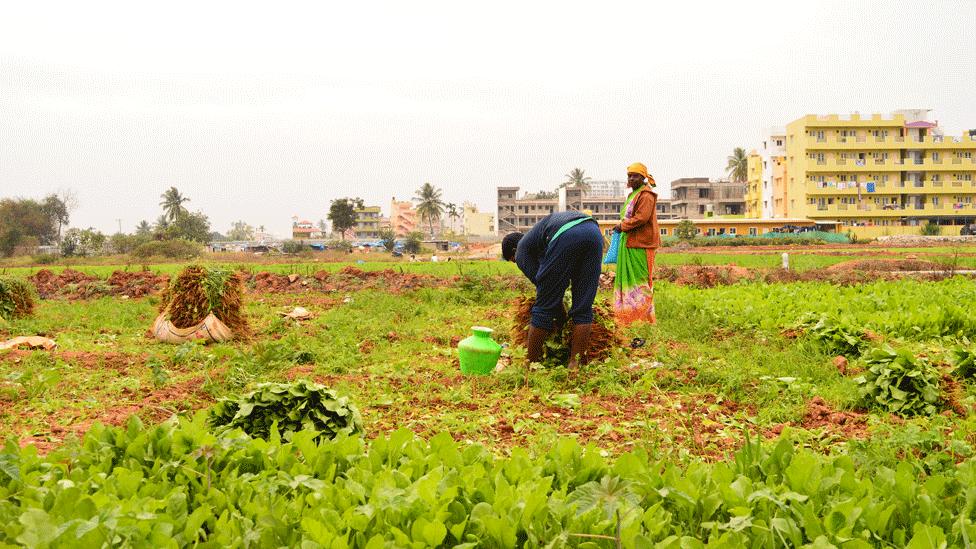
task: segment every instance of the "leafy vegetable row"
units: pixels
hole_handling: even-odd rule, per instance
[[[214,432],[203,413],[147,429],[134,417],[125,428],[94,426],[81,443],[40,458],[32,447],[21,449],[11,442],[0,456],[0,544],[20,544],[36,547],[92,547],[107,544],[140,547],[435,547],[612,547],[619,539],[624,547],[782,547],[960,546],[976,537],[973,514],[976,497],[976,460],[928,475],[914,461],[859,471],[848,456],[826,457],[794,446],[786,437],[774,445],[748,444],[728,463],[678,465],[650,459],[641,452],[627,453],[610,462],[593,447],[582,448],[572,439],[562,439],[546,454],[533,459],[520,449],[500,459],[481,446],[460,444],[444,433],[425,441],[404,430],[366,444],[359,436],[320,441],[313,430],[297,431],[284,441],[273,428],[267,441],[236,430]]]

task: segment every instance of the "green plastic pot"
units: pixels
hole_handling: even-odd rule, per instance
[[[493,372],[499,359],[502,347],[491,338],[492,329],[485,327],[476,326],[472,328],[473,334],[458,343],[458,350],[461,373],[466,374],[486,375]]]

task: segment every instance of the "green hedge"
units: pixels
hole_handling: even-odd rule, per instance
[[[800,233],[767,233],[755,236],[740,235],[736,236],[730,235],[701,236],[688,240],[682,240],[675,237],[663,237],[662,244],[666,247],[676,245],[681,242],[687,242],[694,247],[723,246],[756,246],[809,245],[835,243],[840,244],[847,244],[851,242],[850,238],[845,234],[819,231]]]
[[[730,462],[678,464],[652,460],[638,451],[609,460],[593,447],[582,448],[572,438],[559,439],[546,454],[533,458],[519,449],[500,459],[481,446],[460,444],[444,433],[424,442],[406,429],[366,444],[358,437],[315,442],[313,432],[298,432],[289,441],[252,439],[237,430],[219,437],[208,429],[205,415],[148,429],[134,418],[123,428],[92,427],[81,446],[68,447],[43,457],[10,441],[0,457],[0,543],[38,547],[352,547],[612,547],[618,535],[623,547],[793,547],[960,546],[976,538],[971,511],[976,495],[976,459],[952,464],[929,474],[910,456],[893,466],[876,465],[861,471],[847,455],[829,457],[795,446],[785,437],[773,445],[747,444]]]

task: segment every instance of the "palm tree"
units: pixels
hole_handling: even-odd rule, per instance
[[[149,236],[152,232],[152,226],[145,219],[137,225],[136,230],[136,234],[142,236]]]
[[[168,221],[174,221],[188,211],[182,205],[191,200],[183,196],[180,193],[175,187],[171,187],[161,195],[162,200],[159,205],[163,208],[166,217]]]
[[[732,155],[728,157],[727,171],[730,178],[733,182],[739,183],[746,182],[748,175],[748,156],[744,148],[736,147]]]
[[[454,221],[461,217],[457,205],[452,203],[445,204],[445,206],[448,218],[451,219],[451,230],[455,232]]]
[[[592,178],[585,176],[585,171],[579,168],[575,168],[569,173],[564,176],[568,179],[558,187],[560,188],[567,187],[579,187],[584,195],[589,192],[590,188],[589,182]]]
[[[435,220],[439,220],[444,210],[444,203],[441,197],[441,190],[432,186],[429,182],[425,182],[423,186],[418,190],[413,200],[418,201],[417,211],[421,219],[428,221],[431,237],[432,239],[434,235],[433,224]]]

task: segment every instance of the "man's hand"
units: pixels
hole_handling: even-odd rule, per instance
[[[621,225],[622,224],[616,224],[618,225],[614,226],[612,230],[614,233],[618,233],[622,232]]]

